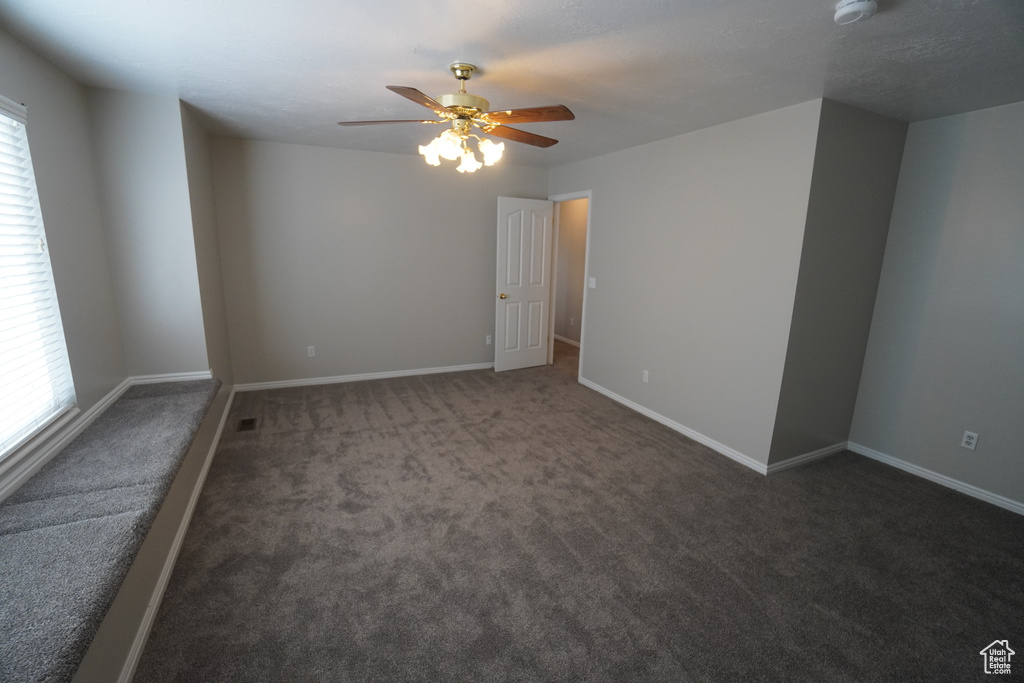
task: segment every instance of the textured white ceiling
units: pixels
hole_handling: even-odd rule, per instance
[[[823,0],[495,0],[293,0],[0,0],[0,25],[88,85],[176,95],[205,114],[214,132],[267,140],[409,154],[440,130],[415,125],[341,128],[337,120],[430,118],[430,112],[384,89],[387,84],[413,86],[433,97],[458,89],[446,67],[453,61],[468,61],[481,67],[469,84],[469,91],[487,98],[495,109],[565,103],[577,116],[576,121],[523,125],[519,127],[562,141],[546,150],[509,142],[507,156],[511,162],[551,167],[824,96],[903,120],[914,121],[1024,100],[1024,0],[879,0],[879,13],[868,21],[840,27],[832,21],[834,2]]]

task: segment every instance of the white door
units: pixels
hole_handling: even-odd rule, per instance
[[[496,300],[495,371],[502,371],[541,365],[547,363],[553,209],[553,201],[498,197]]]

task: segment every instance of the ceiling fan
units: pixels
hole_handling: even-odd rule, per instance
[[[488,100],[466,92],[466,83],[477,68],[472,64],[457,62],[448,68],[460,82],[459,92],[441,95],[436,100],[414,88],[406,86],[385,86],[390,90],[433,111],[440,119],[364,121],[340,121],[341,126],[355,126],[400,123],[418,123],[427,124],[450,123],[451,127],[425,146],[418,147],[429,165],[439,166],[439,157],[451,160],[461,159],[460,172],[475,171],[482,165],[491,165],[499,159],[504,149],[504,143],[496,144],[471,132],[474,127],[489,135],[544,148],[554,145],[557,140],[514,128],[510,124],[574,120],[574,115],[565,105],[554,105],[517,109],[491,111]],[[484,160],[483,164],[478,161],[467,143],[469,138],[476,138]]]

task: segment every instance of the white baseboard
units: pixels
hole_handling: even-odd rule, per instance
[[[160,374],[128,377],[131,385],[184,381],[191,381],[212,379],[212,370],[176,373]]]
[[[486,369],[493,368],[493,363],[483,363],[456,366],[428,368],[348,375],[329,377],[237,384],[235,390],[241,392],[283,388],[288,388],[384,379]]]
[[[580,347],[580,342],[575,341],[561,336],[557,334],[553,335],[554,339],[578,348]]]
[[[1024,516],[1024,503],[1016,501],[975,486],[936,472],[853,442],[849,442],[848,447],[850,451],[886,464],[984,501]]]
[[[131,683],[156,617],[196,506],[228,419],[236,390],[232,388],[227,400],[211,445],[206,455],[198,478],[162,569],[147,606],[145,614],[134,639],[129,655],[122,668],[118,683]]]
[[[736,461],[762,474],[768,474],[767,466],[746,455],[724,445],[698,432],[617,394],[585,378],[580,378],[578,382],[639,413],[648,417]]]
[[[789,469],[807,464],[816,460],[830,456],[840,452],[848,448],[848,442],[842,442],[787,459],[767,466],[767,474],[772,474]]]

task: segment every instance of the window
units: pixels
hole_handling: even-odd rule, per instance
[[[25,127],[25,108],[0,96],[0,461],[74,405],[75,395],[45,237]]]

